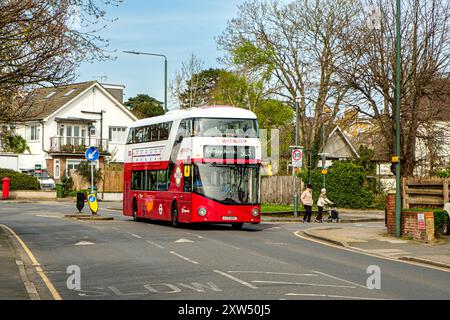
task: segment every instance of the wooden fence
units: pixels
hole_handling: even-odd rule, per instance
[[[294,185],[294,177],[290,176],[263,176],[261,183],[261,203],[280,204],[287,204],[285,205],[293,204],[294,190],[293,183]],[[299,177],[297,186],[299,199],[301,194],[300,179]]]
[[[415,208],[426,208],[443,207],[444,203],[449,202],[449,187],[450,179],[434,178],[402,178],[402,191],[403,207],[404,209]]]
[[[103,179],[97,185],[98,191],[108,193],[123,193],[123,170],[115,170],[106,168],[102,171],[103,173]],[[76,173],[74,171],[71,176],[73,180],[73,190],[81,190],[88,189],[91,184]]]

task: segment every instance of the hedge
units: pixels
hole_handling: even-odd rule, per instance
[[[0,181],[5,177],[10,178],[10,190],[39,190],[40,188],[39,181],[35,177],[24,174],[10,169],[6,169],[0,168]],[[0,183],[0,190],[2,187],[2,183]]]
[[[376,206],[374,194],[364,188],[366,177],[366,173],[363,167],[352,163],[334,162],[332,166],[328,169],[328,173],[326,176],[326,183],[327,195],[330,200],[340,207],[353,208],[368,208]],[[323,187],[323,176],[320,169],[311,170],[311,183],[313,186],[313,197],[315,204],[320,194],[320,191]],[[307,171],[301,173],[302,178],[305,183],[307,183]]]
[[[448,214],[447,211],[443,210],[436,210],[438,211],[434,211],[434,218],[435,234],[438,236],[443,235],[443,231],[445,223],[446,223],[448,218]]]

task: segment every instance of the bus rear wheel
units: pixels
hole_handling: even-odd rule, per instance
[[[172,225],[173,227],[178,228],[180,224],[179,225],[178,216],[178,206],[176,202],[175,201],[172,205],[171,214],[171,219]]]
[[[242,229],[243,225],[243,223],[232,223],[231,226],[232,224],[232,228],[238,230],[238,229]]]

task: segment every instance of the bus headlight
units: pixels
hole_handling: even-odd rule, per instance
[[[258,217],[259,213],[259,210],[257,208],[253,208],[255,209],[252,209],[252,214],[254,217]]]
[[[207,212],[206,208],[202,207],[200,207],[197,212],[198,212],[198,214],[202,217],[204,217],[207,213]]]

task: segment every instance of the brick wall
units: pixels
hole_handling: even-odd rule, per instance
[[[430,241],[434,239],[434,216],[433,212],[402,212],[401,217],[401,236],[411,237],[416,240],[421,240]],[[395,215],[395,195],[389,194],[386,199],[387,221],[387,230],[389,235],[395,236],[396,232]],[[418,214],[425,214],[425,224],[426,228],[423,230],[419,230],[418,221]]]

